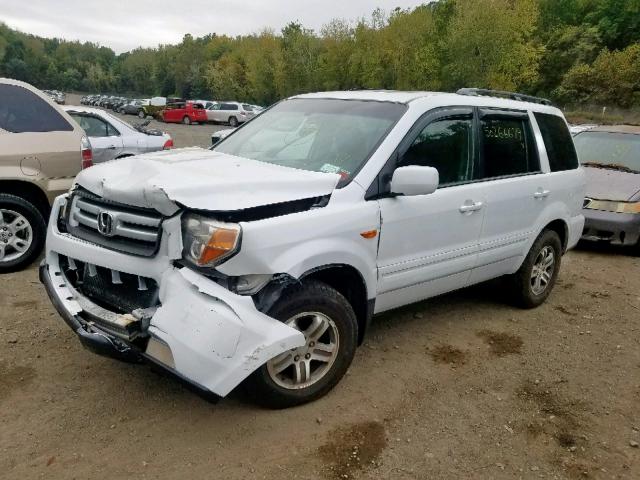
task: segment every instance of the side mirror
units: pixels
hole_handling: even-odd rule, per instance
[[[418,166],[406,166],[397,168],[393,174],[391,182],[391,192],[395,194],[410,196],[427,195],[436,191],[439,183],[439,175],[438,170],[432,167]]]

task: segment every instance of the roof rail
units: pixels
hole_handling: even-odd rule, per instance
[[[550,100],[543,98],[519,93],[487,89],[473,88],[461,88],[456,93],[460,95],[477,96],[486,96],[504,98],[519,101],[535,103],[546,105],[553,105]]]

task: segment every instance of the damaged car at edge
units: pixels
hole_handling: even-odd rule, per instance
[[[417,92],[340,92],[303,95],[282,101],[217,144],[211,151],[197,148],[145,154],[92,167],[79,175],[72,190],[55,201],[48,230],[46,256],[39,273],[57,311],[89,350],[125,360],[153,362],[212,397],[224,397],[241,382],[257,401],[271,407],[287,407],[317,399],[336,385],[348,368],[374,314],[503,275],[510,277],[513,299],[527,309],[541,304],[553,289],[563,253],[577,243],[583,228],[582,204],[584,180],[562,112],[537,98],[512,94],[504,99],[485,92],[467,90],[454,95]]]

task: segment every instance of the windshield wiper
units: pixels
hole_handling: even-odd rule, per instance
[[[640,173],[640,171],[631,168],[624,165],[618,164],[607,164],[595,162],[586,162],[581,165],[589,167],[607,169],[626,172],[629,173]]]

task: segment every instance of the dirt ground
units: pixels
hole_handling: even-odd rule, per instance
[[[240,390],[213,406],[174,381],[146,367],[121,363],[89,353],[55,313],[37,279],[37,266],[0,278],[0,478],[151,479],[467,479],[640,479],[640,258],[617,248],[583,247],[564,256],[559,282],[547,303],[535,310],[519,310],[506,303],[504,283],[497,281],[397,310],[376,318],[346,377],[328,396],[310,405],[276,412],[255,407]],[[204,139],[214,126],[172,126],[178,146],[191,144],[198,134]]]

